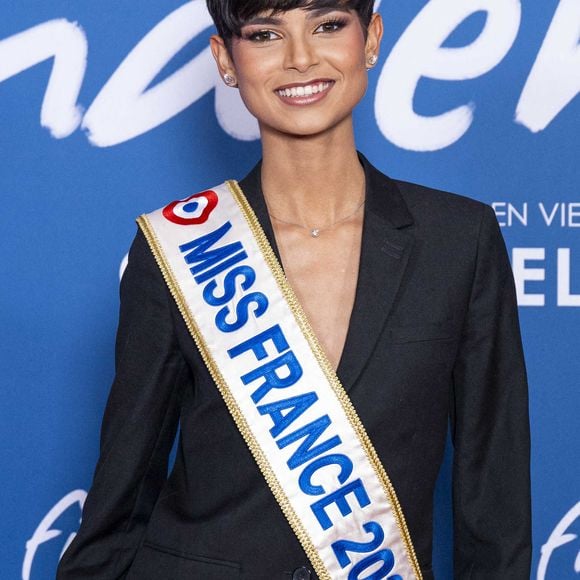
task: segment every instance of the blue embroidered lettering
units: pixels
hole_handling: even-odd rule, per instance
[[[241,251],[219,263],[215,266],[193,277],[197,284],[201,284],[215,277],[221,273],[227,270],[237,263],[247,258],[247,255],[245,251]],[[193,274],[194,268],[190,268]]]
[[[369,541],[365,542],[358,542],[344,539],[334,542],[331,546],[341,567],[344,568],[353,562],[347,552],[362,553],[366,553],[374,551],[380,546],[384,539],[384,531],[380,524],[374,521],[370,521],[362,525],[365,532],[372,534],[373,538]]]
[[[228,354],[232,359],[250,350],[252,351],[258,360],[262,360],[268,356],[266,349],[264,347],[265,342],[271,339],[279,354],[290,348],[289,345],[278,323],[251,338],[228,350]]]
[[[343,454],[329,454],[315,460],[306,466],[299,477],[299,484],[302,491],[307,494],[312,495],[321,495],[325,492],[322,486],[312,484],[312,477],[315,472],[324,467],[330,465],[337,465],[341,468],[337,477],[339,483],[344,484],[350,476],[353,470],[353,464],[351,460]]]
[[[353,492],[360,507],[364,507],[370,504],[370,500],[361,480],[357,479],[331,493],[325,497],[312,504],[311,508],[324,531],[334,525],[324,509],[335,502],[342,516],[346,516],[352,512],[352,508],[348,503],[345,496]]]
[[[274,425],[270,430],[272,437],[277,437],[312,405],[318,400],[318,396],[313,392],[303,394],[256,407],[261,415],[269,414]],[[283,415],[282,411],[291,409]]]
[[[236,319],[232,322],[227,322],[226,317],[231,312],[228,306],[223,307],[216,315],[215,319],[217,327],[223,332],[232,332],[238,330],[247,323],[249,316],[251,303],[257,305],[252,311],[256,318],[262,315],[267,310],[268,304],[268,300],[266,296],[259,292],[253,292],[242,297],[236,305]]]
[[[238,261],[247,257],[240,242],[236,242],[228,244],[219,248],[209,249],[228,232],[233,225],[228,221],[216,230],[189,242],[179,246],[180,251],[185,254],[184,258],[187,264],[193,265],[190,269],[198,284],[204,282]],[[226,260],[231,263],[213,270],[211,276],[199,274],[217,265]]]
[[[380,580],[386,578],[393,568],[395,563],[393,552],[389,549],[384,549],[368,556],[356,564],[349,573],[348,580]],[[366,574],[362,579],[361,575],[374,565],[375,571],[370,575]],[[400,575],[396,574],[388,577],[388,580],[403,580]],[[378,570],[375,565],[379,562],[383,562],[381,566]]]
[[[212,306],[221,306],[232,300],[235,295],[237,287],[236,284],[238,278],[243,278],[240,285],[243,290],[249,290],[255,281],[256,277],[254,269],[248,266],[239,266],[226,273],[223,282],[223,293],[219,295],[214,294],[218,283],[214,280],[209,281],[204,288],[203,293],[203,297],[206,303]]]
[[[286,388],[293,385],[301,378],[303,371],[301,366],[292,351],[288,351],[274,359],[247,373],[241,377],[242,382],[246,385],[262,377],[266,379],[253,393],[251,397],[254,403],[258,403],[272,388]],[[278,373],[278,369],[287,369],[286,375],[281,377]]]
[[[341,443],[340,437],[336,435],[324,442],[314,447],[311,447],[331,423],[330,419],[327,414],[292,433],[278,440],[277,445],[281,449],[296,441],[305,437],[306,438],[300,445],[287,462],[288,466],[293,469],[320,455],[326,451],[337,446]]]

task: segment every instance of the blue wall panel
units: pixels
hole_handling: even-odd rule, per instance
[[[1,285],[0,319],[6,336],[0,347],[0,369],[5,400],[0,410],[2,469],[0,475],[2,522],[0,577],[38,580],[52,577],[62,548],[78,526],[81,506],[97,456],[99,425],[113,371],[113,346],[118,306],[119,267],[134,234],[137,215],[229,177],[241,178],[261,155],[252,120],[244,114],[234,92],[221,86],[206,49],[210,32],[202,2],[111,1],[23,0],[4,4],[0,21],[0,189],[4,210],[0,213]],[[472,196],[494,205],[509,247],[520,296],[520,313],[530,380],[530,406],[533,440],[534,578],[552,580],[575,579],[580,571],[580,468],[578,463],[580,347],[580,99],[580,5],[577,0],[383,1],[379,6],[386,28],[380,61],[370,74],[369,91],[356,113],[358,147],[381,169],[392,176]],[[449,453],[438,485],[436,569],[440,578],[450,578]],[[453,122],[446,123],[440,115],[463,106]]]

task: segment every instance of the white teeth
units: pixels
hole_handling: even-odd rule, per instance
[[[325,91],[330,86],[330,82],[319,82],[321,83],[310,85],[293,87],[279,90],[276,92],[281,96],[290,97],[292,98],[297,97],[310,96],[317,93]]]

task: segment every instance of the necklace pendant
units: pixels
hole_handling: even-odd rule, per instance
[[[320,233],[320,230],[317,228],[315,228],[310,230],[311,237],[315,238],[319,237]]]

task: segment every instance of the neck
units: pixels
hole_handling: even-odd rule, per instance
[[[364,197],[364,173],[357,156],[351,122],[348,126],[320,136],[291,138],[285,135],[262,132],[263,159],[261,176],[263,192],[271,214],[283,220],[307,226],[322,226],[337,221],[356,208]]]

